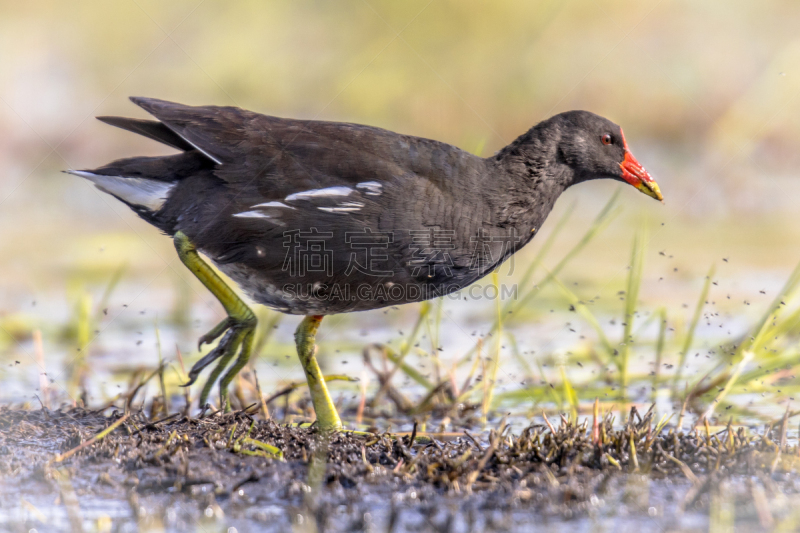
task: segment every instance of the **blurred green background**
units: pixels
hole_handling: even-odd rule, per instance
[[[662,206],[629,187],[621,191],[622,213],[560,275],[579,296],[614,295],[624,286],[633,236],[639,227],[648,226],[643,283],[639,297],[645,307],[668,306],[677,326],[688,321],[710,264],[718,264],[710,296],[735,333],[764,309],[800,258],[797,169],[800,162],[800,3],[792,1],[517,1],[432,0],[378,1],[57,1],[0,2],[0,349],[4,386],[0,401],[27,401],[40,383],[33,329],[43,331],[43,353],[53,386],[63,383],[80,341],[80,315],[93,316],[88,354],[116,371],[156,363],[155,324],[168,328],[161,341],[165,358],[173,358],[175,343],[191,355],[195,338],[222,316],[219,308],[177,261],[170,242],[121,204],[78,178],[58,173],[65,168],[93,168],[115,158],[170,153],[168,148],[97,122],[94,115],[145,116],[126,99],[133,94],[196,104],[234,105],[277,116],[356,122],[441,140],[487,157],[542,119],[569,109],[589,109],[622,125],[634,153],[659,182],[667,203]],[[321,341],[340,342],[356,355],[365,342],[383,342],[412,325],[419,309],[411,305],[386,315],[380,311],[323,325]],[[574,214],[555,243],[550,262],[572,246],[618,186],[612,183],[588,183],[565,193],[538,240],[543,240],[561,214],[575,205]],[[551,350],[587,342],[581,331],[565,333],[563,324],[576,318],[555,295],[530,320],[513,323],[523,344]],[[493,303],[478,302],[452,319],[444,358],[459,356],[471,342],[462,332],[490,320]],[[287,317],[278,327],[276,358],[291,354],[291,333],[297,319]],[[301,377],[298,366],[287,366],[272,381]],[[108,398],[112,381],[100,376],[95,394]],[[332,356],[332,367],[358,375],[356,360],[348,367]],[[515,259],[523,267],[537,250],[537,242]],[[718,340],[709,335],[702,342],[712,347]]]

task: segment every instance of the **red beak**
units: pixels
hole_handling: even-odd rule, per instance
[[[620,167],[622,171],[624,180],[645,194],[662,202],[663,204],[663,197],[657,184],[649,174],[633,155],[628,148],[624,135],[621,131],[625,155]]]

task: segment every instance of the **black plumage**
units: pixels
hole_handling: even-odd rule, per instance
[[[534,236],[560,195],[567,187],[589,179],[607,178],[625,181],[661,200],[656,184],[628,152],[620,127],[585,110],[563,113],[541,122],[492,157],[481,158],[444,143],[355,124],[276,118],[232,107],[193,107],[147,98],[131,98],[158,121],[103,116],[105,122],[153,139],[183,151],[175,156],[124,159],[94,170],[76,172],[127,203],[149,222],[171,236],[180,230],[256,301],[286,313],[320,315],[365,310],[426,299],[462,289],[493,270]]]

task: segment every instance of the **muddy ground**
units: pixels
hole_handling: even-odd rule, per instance
[[[565,419],[533,425],[515,435],[508,430],[423,437],[340,433],[326,437],[314,428],[298,428],[258,419],[245,411],[194,418],[177,415],[155,422],[140,412],[99,412],[75,408],[56,410],[25,410],[0,407],[0,527],[12,531],[434,531],[438,532],[529,531],[532,524],[565,531],[708,531],[709,525],[734,523],[740,531],[794,527],[799,488],[797,449],[786,445],[786,424],[758,431],[734,428],[708,434],[703,428],[685,434],[656,427],[651,413],[635,413],[623,427],[612,427],[611,419],[574,425]]]

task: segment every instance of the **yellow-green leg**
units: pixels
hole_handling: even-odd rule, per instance
[[[183,263],[221,303],[227,313],[228,317],[199,339],[198,350],[205,343],[209,343],[224,334],[217,347],[195,364],[189,373],[189,381],[185,386],[193,384],[203,369],[219,358],[218,363],[212,371],[200,394],[200,408],[204,407],[212,387],[224,369],[238,352],[238,357],[235,363],[221,379],[219,385],[221,407],[226,411],[230,410],[227,389],[233,378],[247,363],[250,358],[257,319],[253,312],[198,254],[194,245],[185,234],[179,231],[174,235],[174,243],[179,256]]]
[[[315,342],[315,336],[323,317],[316,315],[309,315],[302,320],[295,333],[295,337],[298,355],[305,373],[317,419],[317,426],[324,431],[337,430],[342,428],[341,421],[326,386],[325,381],[315,356],[316,349]]]

